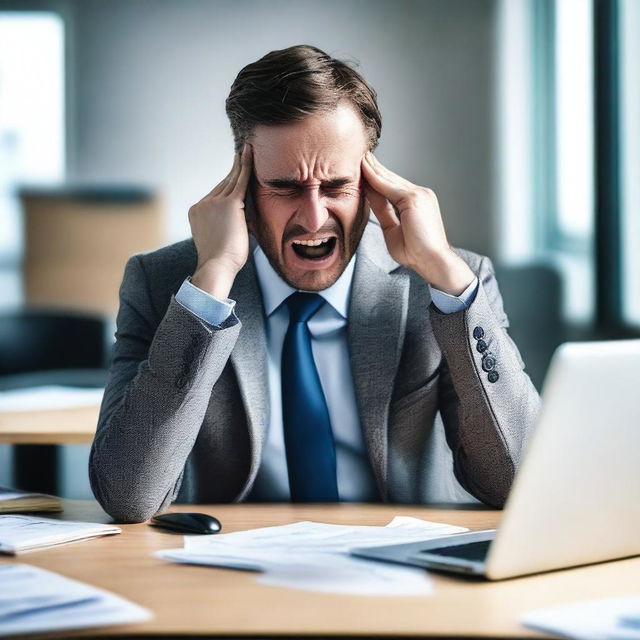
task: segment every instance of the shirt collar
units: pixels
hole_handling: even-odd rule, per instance
[[[254,249],[254,257],[258,281],[262,292],[266,316],[270,316],[282,303],[286,298],[296,290],[283,281],[273,268],[259,245]],[[318,292],[343,318],[347,319],[350,291],[355,265],[355,254],[343,272],[333,285]]]

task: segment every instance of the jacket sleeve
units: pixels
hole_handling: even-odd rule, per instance
[[[508,323],[491,261],[486,257],[481,260],[478,270],[479,285],[476,297],[468,309],[444,315],[431,303],[429,310],[435,335],[443,354],[439,400],[439,409],[443,419],[447,441],[453,453],[454,472],[461,485],[474,496],[491,506],[502,507],[506,500],[525,445],[540,408],[539,396],[524,368],[524,364],[517,348],[507,331]]]
[[[219,326],[210,325],[178,303],[173,296],[164,315],[160,320],[154,309],[142,258],[134,255],[127,264],[120,292],[120,307],[117,318],[116,339],[110,373],[101,407],[98,426],[89,457],[89,475],[92,489],[99,503],[117,522],[142,522],[168,506],[177,495],[185,463],[200,430],[213,387],[224,369],[242,326],[234,312]]]

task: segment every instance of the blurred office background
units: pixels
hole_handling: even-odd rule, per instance
[[[451,243],[491,256],[496,266],[512,331],[539,389],[553,348],[565,339],[621,338],[640,334],[640,0],[243,0],[0,0],[0,315],[10,316],[27,309],[99,320],[108,348],[112,335],[118,283],[126,257],[188,236],[187,210],[227,173],[232,160],[232,140],[223,105],[230,86],[240,68],[271,50],[301,43],[313,44],[342,59],[354,61],[377,90],[384,123],[378,157],[394,171],[437,192]],[[90,497],[86,468],[89,445],[69,445],[59,448],[58,492],[67,497]],[[11,445],[0,445],[0,484],[10,484],[16,472]],[[104,354],[97,352],[80,367],[102,367]]]

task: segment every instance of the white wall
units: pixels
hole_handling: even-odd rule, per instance
[[[379,156],[392,169],[437,191],[453,243],[492,254],[494,221],[492,108],[494,76],[493,33],[496,9],[493,0],[432,0],[428,1],[330,0],[213,1],[209,0],[83,0],[73,4],[73,63],[69,177],[86,181],[131,181],[155,185],[165,194],[169,212],[169,239],[176,240],[188,234],[186,215],[189,206],[212,188],[229,169],[232,151],[231,136],[223,104],[238,69],[271,50],[301,43],[313,44],[338,57],[359,59],[362,71],[378,91],[384,124]]]

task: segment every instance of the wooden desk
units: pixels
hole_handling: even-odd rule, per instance
[[[124,525],[122,534],[13,557],[0,557],[0,562],[25,562],[113,591],[155,612],[155,619],[145,624],[64,634],[70,636],[251,636],[270,637],[311,635],[322,636],[508,637],[512,638],[549,637],[526,629],[517,622],[520,615],[535,608],[578,600],[627,594],[639,591],[640,559],[632,559],[494,583],[468,580],[433,574],[434,592],[433,596],[390,598],[334,595],[258,585],[252,572],[172,564],[153,557],[154,550],[182,546],[182,536],[162,532],[144,524]],[[206,511],[220,518],[225,532],[306,520],[348,524],[385,524],[395,515],[407,515],[479,529],[496,526],[500,512],[477,510],[445,510],[402,506],[341,504],[336,506],[244,505],[182,506],[173,509]],[[109,518],[93,503],[67,501],[63,518],[110,522]]]
[[[14,470],[13,485],[26,490],[52,494],[59,494],[58,472],[59,445],[68,444],[91,444],[95,434],[100,406],[96,404],[92,406],[62,409],[46,409],[30,411],[0,412],[0,444],[19,445],[13,448]]]
[[[92,406],[64,409],[54,409],[13,412],[0,412],[0,444],[91,444],[95,433],[99,411],[99,404]]]
[[[62,409],[39,409],[31,411],[0,411],[0,444],[37,444],[41,445],[90,444],[93,440],[98,420],[99,402],[94,405]],[[0,377],[0,391],[12,391],[52,385],[79,387],[105,387],[108,371],[104,369],[69,369],[26,373]]]
[[[14,467],[13,485],[23,489],[52,494],[58,494],[58,445],[71,444],[90,444],[93,440],[98,420],[99,404],[62,409],[39,409],[28,411],[0,411],[0,444],[18,445],[13,449]],[[108,371],[101,369],[69,369],[18,374],[0,377],[0,391],[8,391],[50,385],[104,387]]]

